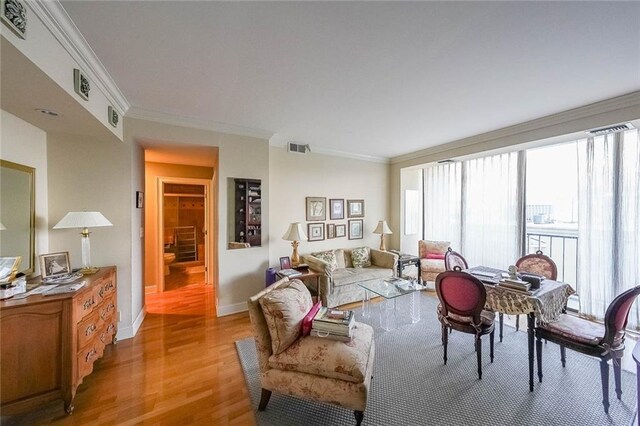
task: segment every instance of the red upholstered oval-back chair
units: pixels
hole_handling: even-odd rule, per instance
[[[494,313],[484,310],[486,299],[486,291],[484,285],[476,277],[458,270],[443,272],[437,276],[435,285],[440,304],[438,308],[438,317],[442,325],[442,341],[444,348],[444,364],[447,364],[448,328],[475,335],[475,349],[477,354],[478,374],[480,380],[482,378],[481,347],[481,336],[490,334],[490,358],[492,363],[494,356]]]
[[[468,269],[468,265],[465,259],[462,255],[455,251],[453,251],[450,246],[444,256],[445,269],[448,271],[453,271],[457,265],[462,270]]]
[[[558,320],[547,324],[540,324],[536,329],[536,345],[538,372],[539,381],[542,382],[542,345],[541,338],[561,345],[561,361],[563,368],[566,364],[565,347],[581,353],[599,358],[600,364],[604,411],[608,414],[609,404],[609,367],[608,360],[612,360],[614,372],[615,387],[617,398],[621,400],[621,359],[624,353],[624,340],[629,311],[636,298],[640,293],[640,286],[637,286],[622,293],[613,300],[606,311],[603,324],[592,322],[569,314],[561,314]]]
[[[515,264],[519,272],[526,272],[543,276],[547,279],[553,280],[557,280],[557,267],[554,261],[548,256],[544,255],[542,251],[538,250],[535,254],[528,254],[518,259]],[[503,333],[503,315],[501,312],[499,316],[500,322],[500,341],[502,341]],[[516,330],[519,330],[519,314],[516,317]]]

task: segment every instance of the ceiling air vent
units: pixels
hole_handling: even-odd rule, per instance
[[[446,160],[440,160],[436,162],[439,164],[444,164],[455,163],[455,160],[449,159],[444,159]]]
[[[635,128],[631,123],[623,123],[625,124],[620,124],[587,130],[586,129],[586,133],[592,136],[597,136],[629,130]]]
[[[305,154],[311,151],[309,145],[307,144],[301,144],[292,142],[288,142],[288,152],[291,152],[301,154]]]

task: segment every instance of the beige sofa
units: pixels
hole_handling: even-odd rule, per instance
[[[427,253],[444,255],[450,247],[450,242],[446,241],[440,241],[420,240],[418,243],[420,262],[420,271],[422,280],[427,281],[434,282],[438,274],[445,271],[444,259],[427,259]]]
[[[248,306],[258,357],[262,392],[259,410],[265,410],[272,392],[340,406],[354,411],[357,426],[361,423],[366,408],[374,361],[375,347],[372,328],[367,324],[356,323],[352,342],[345,342],[310,336],[300,337],[300,319],[292,317],[298,315],[301,319],[311,305],[311,295],[300,281],[283,278],[249,299]],[[286,337],[292,342],[286,347],[281,346]],[[289,339],[288,334],[295,333]]]
[[[364,290],[358,283],[373,280],[378,280],[395,276],[397,268],[398,255],[370,248],[371,266],[362,268],[354,268],[351,256],[351,249],[335,249],[336,264],[331,264],[311,254],[304,255],[303,260],[313,270],[321,273],[319,281],[321,299],[323,306],[332,307],[363,300],[365,295]]]

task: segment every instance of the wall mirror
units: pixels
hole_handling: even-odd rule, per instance
[[[21,256],[22,260],[18,271],[28,275],[34,272],[35,256],[35,169],[30,167],[0,159],[0,256],[4,257]]]
[[[239,178],[228,178],[228,249],[234,249],[247,248],[252,247],[261,246],[262,232],[261,207],[262,195],[261,180],[257,179]]]

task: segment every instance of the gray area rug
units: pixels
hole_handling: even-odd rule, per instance
[[[414,325],[402,315],[398,316],[396,329],[386,332],[379,327],[377,310],[375,306],[371,318],[363,319],[359,311],[357,320],[374,325],[376,346],[373,380],[363,425],[607,425],[630,425],[635,407],[635,375],[622,371],[622,402],[615,397],[612,368],[610,368],[610,408],[608,417],[602,409],[599,362],[595,359],[567,350],[567,367],[562,369],[558,345],[550,343],[543,346],[543,382],[539,383],[536,375],[535,392],[528,392],[527,334],[505,326],[504,342],[499,342],[496,329],[494,364],[489,362],[489,336],[483,338],[483,379],[478,381],[473,336],[454,331],[449,340],[448,364],[444,365],[439,323],[436,314],[437,299],[421,296],[422,320]],[[255,413],[259,425],[293,425],[318,426],[355,424],[353,413],[338,407],[296,399],[274,393],[265,411]],[[260,390],[258,363],[253,338],[236,342],[237,348],[254,407],[258,405]],[[627,347],[626,357],[631,356],[631,348]],[[399,311],[404,307],[399,299]]]

